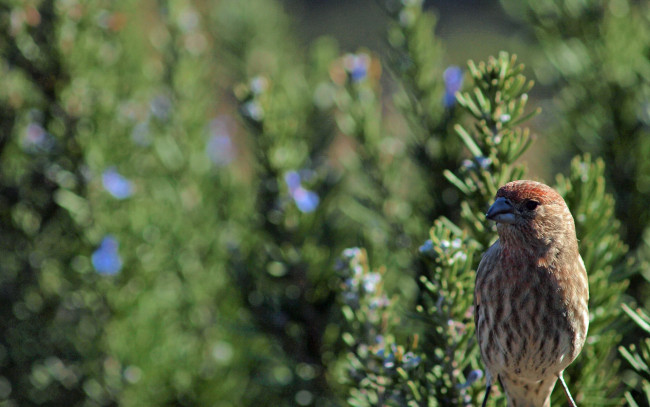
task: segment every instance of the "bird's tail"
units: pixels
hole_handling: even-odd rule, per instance
[[[499,381],[507,396],[508,400],[508,407],[550,407],[550,397],[558,377],[550,377],[537,382],[532,382],[517,378],[507,378],[499,377]]]

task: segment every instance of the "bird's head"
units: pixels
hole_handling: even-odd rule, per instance
[[[521,244],[547,247],[555,242],[564,241],[568,238],[576,242],[574,221],[564,200],[555,190],[545,184],[528,180],[519,180],[510,182],[501,187],[497,192],[495,201],[486,214],[486,218],[497,222],[497,230],[501,239],[514,244]]]

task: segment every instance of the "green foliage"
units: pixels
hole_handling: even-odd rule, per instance
[[[480,388],[471,385],[482,375],[478,355],[478,349],[475,345],[472,307],[473,297],[473,268],[480,257],[479,253],[480,244],[448,223],[444,219],[436,221],[430,232],[430,239],[420,249],[428,266],[429,272],[420,277],[421,290],[416,308],[416,319],[422,322],[422,348],[426,354],[423,365],[424,371],[416,380],[422,396],[418,401],[422,405],[456,405],[477,404]]]
[[[375,55],[367,51],[344,55],[332,68],[331,74],[334,85],[338,128],[350,139],[355,151],[341,156],[341,160],[346,169],[349,200],[343,208],[352,221],[359,221],[364,231],[363,241],[372,255],[383,255],[386,247],[393,249],[391,255],[380,260],[402,267],[407,267],[411,257],[409,252],[435,218],[441,214],[452,215],[457,213],[458,195],[441,174],[443,170],[461,158],[461,145],[450,131],[457,109],[453,94],[462,87],[463,74],[459,67],[449,67],[451,79],[445,80],[442,46],[432,34],[436,24],[436,16],[423,10],[421,1],[379,1],[390,18],[387,36],[389,57],[387,66],[398,89],[393,98],[393,105],[387,103],[382,87],[386,82],[380,62]],[[356,62],[357,69],[365,66],[366,74],[359,78],[351,70]]]
[[[89,214],[86,202],[80,197],[88,189],[76,130],[81,119],[67,108],[64,97],[72,86],[71,72],[64,62],[59,48],[49,38],[58,27],[55,23],[59,10],[52,1],[43,1],[39,10],[25,4],[9,25],[10,4],[0,5],[0,49],[3,84],[0,94],[0,233],[0,284],[1,300],[0,325],[3,333],[0,342],[0,398],[4,405],[75,405],[85,401],[86,405],[98,405],[107,401],[104,397],[93,397],[92,388],[98,386],[94,378],[101,374],[102,350],[95,345],[101,338],[102,325],[108,316],[98,277],[88,270],[83,253],[89,251],[89,243],[84,236]]]
[[[374,405],[379,398],[387,398],[395,405],[458,405],[478,402],[481,389],[471,385],[480,375],[480,365],[471,318],[471,301],[473,290],[472,270],[478,265],[477,250],[486,248],[494,236],[493,228],[486,228],[481,213],[493,197],[498,187],[509,180],[523,177],[525,168],[512,164],[530,145],[529,131],[515,126],[532,115],[523,113],[530,86],[521,74],[523,67],[515,65],[515,58],[503,53],[498,57],[477,65],[469,63],[475,85],[474,90],[457,95],[459,102],[474,119],[471,133],[460,125],[456,126],[457,134],[474,158],[466,161],[458,175],[446,170],[445,175],[464,196],[461,217],[467,227],[464,231],[444,216],[434,224],[430,239],[419,249],[428,263],[427,272],[420,277],[420,291],[416,308],[416,319],[423,322],[420,349],[410,348],[422,361],[418,368],[393,372],[386,368],[365,371],[358,366],[369,366],[378,353],[370,351],[352,359],[352,375],[357,385],[351,391],[357,405]],[[620,298],[627,285],[623,272],[626,249],[617,235],[618,223],[610,221],[613,211],[613,199],[605,193],[603,161],[592,163],[589,157],[575,159],[569,177],[558,176],[558,189],[565,197],[575,216],[578,233],[582,238],[581,250],[589,271],[591,292],[590,309],[592,314],[589,340],[577,362],[566,371],[577,399],[591,405],[617,405],[618,388],[615,377],[617,370],[612,350],[620,337]],[[369,377],[373,378],[370,382],[383,384],[361,398],[356,390]],[[383,327],[382,338],[390,338],[390,345],[397,355],[403,353],[390,329]],[[346,316],[358,325],[364,318],[362,311]],[[363,333],[356,332],[351,338],[364,337]],[[384,320],[392,320],[387,309]],[[372,325],[374,334],[379,331],[376,325]],[[556,392],[556,398],[564,397]],[[598,373],[585,375],[589,371]]]
[[[278,359],[288,376],[275,384],[278,394],[289,400],[295,395],[325,403],[330,390],[325,377],[326,371],[324,351],[332,346],[331,337],[326,336],[334,294],[330,282],[333,249],[342,249],[343,236],[335,203],[339,192],[338,176],[328,161],[325,153],[331,144],[333,132],[326,115],[328,107],[318,101],[314,89],[327,78],[327,64],[332,54],[330,44],[323,42],[314,47],[315,63],[307,73],[304,66],[283,66],[266,76],[256,76],[238,89],[241,112],[248,125],[255,161],[252,167],[256,192],[254,208],[248,209],[256,214],[241,220],[243,228],[240,238],[232,243],[230,269],[243,301],[260,331],[275,339],[286,357]],[[267,400],[268,391],[257,396]],[[306,368],[313,374],[300,375]],[[281,65],[290,61],[278,60]]]
[[[453,136],[451,130],[456,114],[454,94],[461,88],[463,77],[458,67],[450,67],[443,72],[443,47],[439,40],[432,35],[436,26],[436,15],[424,11],[422,0],[403,1],[385,0],[384,5],[392,20],[388,28],[389,62],[400,90],[395,96],[395,103],[408,127],[406,139],[409,158],[415,165],[415,171],[421,178],[417,184],[411,187],[412,192],[403,199],[410,200],[413,212],[429,224],[438,216],[442,214],[450,216],[457,213],[458,198],[454,189],[450,187],[441,172],[458,162],[461,152],[461,146]],[[446,83],[441,80],[448,73],[459,76]],[[418,228],[413,234],[420,237],[422,231]],[[422,197],[418,200],[414,200],[413,196]]]
[[[246,367],[245,352],[232,347],[236,334],[215,327],[215,320],[225,325],[236,308],[236,299],[221,294],[229,288],[224,280],[224,236],[228,231],[225,213],[231,212],[228,196],[236,193],[221,169],[229,157],[216,155],[210,145],[235,126],[232,120],[214,111],[210,84],[211,61],[205,57],[208,50],[198,11],[188,2],[162,2],[146,5],[135,2],[116,5],[99,2],[84,8],[79,21],[66,19],[74,5],[61,17],[62,33],[71,43],[65,50],[65,57],[75,78],[74,86],[66,93],[68,106],[79,109],[83,124],[76,129],[90,178],[86,200],[93,217],[93,223],[85,227],[85,238],[96,246],[107,233],[115,237],[124,267],[117,276],[103,276],[103,290],[111,310],[111,317],[102,328],[102,338],[97,344],[106,355],[94,386],[88,386],[89,396],[111,398],[124,405],[200,404],[217,397],[236,403],[242,392],[225,392],[236,378],[242,380],[248,374],[228,368],[230,362],[238,361]],[[107,175],[112,168],[130,184],[127,196],[116,196],[108,184]],[[146,41],[138,34],[145,21],[127,18],[142,7],[151,21],[146,33],[151,42]],[[93,273],[89,251],[82,255],[88,272]],[[229,380],[223,381],[226,370],[230,370]]]
[[[641,309],[634,310],[623,303],[623,310],[638,326],[644,333],[644,337],[638,345],[633,344],[628,347],[619,346],[619,351],[624,358],[639,376],[639,393],[636,399],[631,391],[626,392],[625,396],[626,400],[630,406],[635,407],[642,405],[648,405],[650,402],[650,317],[646,312]]]
[[[472,320],[473,275],[481,253],[496,237],[482,215],[500,184],[525,176],[524,166],[515,163],[531,144],[531,135],[521,125],[538,111],[526,107],[532,83],[509,53],[469,66],[469,76],[456,66],[445,67],[443,46],[435,37],[436,17],[423,9],[423,1],[380,1],[389,16],[387,65],[368,49],[342,55],[333,40],[323,38],[304,46],[297,42],[287,15],[276,0],[163,0],[151,1],[12,0],[0,2],[0,238],[0,328],[0,405],[138,406],[357,405],[455,406],[479,403],[484,391]],[[622,292],[637,268],[627,262],[618,229],[644,227],[645,213],[617,177],[626,151],[634,154],[624,172],[644,195],[646,118],[636,102],[647,100],[646,13],[625,12],[643,8],[620,0],[615,6],[541,3],[532,15],[549,17],[536,23],[541,39],[558,20],[579,25],[552,45],[567,120],[578,129],[579,141],[604,159],[576,158],[558,186],[574,215],[591,286],[591,327],[585,351],[566,373],[575,397],[585,405],[619,405],[618,364],[611,351],[620,344],[624,325],[619,306]],[[627,381],[647,390],[646,343],[620,352],[645,379]],[[616,222],[614,199],[605,192],[605,178],[624,202],[615,208],[623,224]],[[626,310],[643,328],[644,313]],[[639,403],[643,396],[635,389],[626,397]],[[609,130],[627,144],[615,148]],[[585,48],[579,58],[561,58]],[[595,128],[601,140],[588,135]]]
[[[446,177],[466,198],[461,204],[461,216],[471,229],[476,239],[486,248],[494,232],[485,227],[484,212],[495,195],[498,188],[510,180],[521,179],[524,173],[523,166],[513,164],[526,150],[530,145],[531,140],[528,129],[521,129],[516,126],[527,120],[539,111],[523,114],[528,97],[527,93],[534,84],[522,75],[523,65],[516,65],[516,57],[502,52],[497,59],[493,58],[486,63],[482,62],[477,65],[470,61],[469,66],[475,85],[472,92],[463,92],[458,97],[459,104],[475,119],[469,131],[461,124],[455,125],[455,131],[472,156],[471,160],[465,161],[459,177],[447,169],[444,173]]]
[[[628,281],[623,279],[634,269],[631,263],[625,259],[627,248],[622,242],[618,234],[619,225],[614,216],[614,199],[605,191],[605,166],[602,160],[592,161],[589,155],[572,159],[570,174],[566,177],[561,175],[557,176],[557,188],[573,212],[580,244],[580,251],[589,275],[590,299],[589,303],[590,319],[588,339],[579,358],[566,371],[566,379],[576,391],[573,395],[576,400],[581,400],[586,405],[619,405],[618,395],[620,391],[617,375],[619,364],[613,351],[619,341],[626,325],[622,320],[620,306]],[[560,402],[562,398],[561,394],[556,393],[556,401]],[[590,371],[595,373],[585,376],[584,371]]]
[[[346,360],[348,375],[347,386],[351,389],[347,403],[354,406],[379,405],[405,400],[418,394],[413,382],[404,381],[408,376],[408,371],[418,368],[420,357],[401,346],[397,346],[391,332],[395,327],[397,322],[395,313],[390,311],[394,306],[384,292],[382,279],[385,272],[385,268],[374,271],[370,269],[366,252],[356,247],[344,251],[338,267],[342,281],[341,286],[341,311],[347,324],[343,327],[342,339],[349,350]]]
[[[444,114],[444,105],[440,103],[445,84],[441,83],[442,70],[441,63],[443,52],[440,41],[432,37],[436,24],[435,14],[423,12],[423,2],[419,0],[401,2],[386,0],[384,6],[392,18],[387,35],[390,46],[391,64],[404,89],[404,93],[400,95],[397,101],[398,105],[408,117],[419,150],[425,148],[426,140],[434,134],[440,138],[441,126],[441,120]],[[421,154],[435,154],[437,152],[425,149]],[[432,159],[438,158],[434,155],[427,158]]]
[[[642,245],[644,232],[650,223],[650,212],[644,202],[650,197],[650,181],[647,157],[650,152],[650,118],[648,100],[650,93],[650,57],[647,50],[650,45],[650,8],[646,2],[623,1],[557,1],[553,0],[517,2],[504,1],[512,11],[526,16],[544,52],[546,61],[538,69],[540,76],[558,92],[557,105],[552,111],[553,123],[549,127],[549,133],[555,136],[557,150],[565,152],[556,158],[568,162],[568,157],[580,153],[588,153],[606,160],[606,177],[616,199],[616,215],[623,223],[621,230],[625,241],[633,250]]]
[[[328,89],[332,94],[336,109],[335,118],[338,129],[354,143],[354,153],[341,154],[341,162],[346,172],[354,175],[346,179],[346,189],[351,192],[341,209],[348,218],[357,222],[361,232],[359,237],[364,239],[370,247],[390,247],[394,249],[403,248],[405,237],[404,223],[410,211],[408,209],[396,210],[387,209],[400,205],[399,201],[395,195],[394,179],[393,175],[402,161],[389,151],[389,143],[397,143],[387,136],[385,127],[380,82],[381,69],[379,60],[370,53],[362,51],[355,54],[347,54],[332,63],[331,70],[331,85]]]
[[[356,405],[376,405],[380,401],[397,405],[460,405],[478,400],[479,388],[471,386],[480,376],[478,353],[473,336],[472,316],[473,280],[471,271],[478,263],[477,251],[489,242],[479,243],[486,232],[482,222],[470,207],[483,208],[496,192],[495,177],[490,170],[493,158],[500,170],[513,172],[507,159],[518,157],[510,149],[522,152],[527,146],[527,133],[508,125],[504,115],[512,112],[517,120],[522,114],[526,88],[521,92],[511,90],[514,83],[520,90],[525,80],[520,74],[522,67],[513,68],[514,59],[504,54],[478,67],[471,65],[476,85],[473,92],[481,107],[467,94],[458,97],[460,104],[475,115],[477,122],[471,135],[461,126],[457,126],[458,135],[476,158],[466,164],[463,171],[463,180],[447,171],[446,175],[466,197],[463,213],[465,220],[476,225],[480,233],[473,232],[473,239],[444,216],[437,221],[430,233],[431,238],[420,248],[422,273],[418,281],[420,289],[415,309],[416,320],[421,322],[422,349],[411,348],[423,362],[409,369],[398,370],[399,366],[392,361],[404,353],[406,349],[396,344],[399,340],[389,327],[370,324],[371,334],[357,332],[370,311],[359,310],[346,316],[349,323],[358,328],[348,333],[350,338],[364,338],[362,352],[358,352],[359,344],[354,341],[347,344],[352,347],[352,379],[356,385],[350,391]],[[365,383],[376,384],[364,392],[357,391]],[[378,355],[378,349],[393,349],[392,353]],[[372,342],[373,335],[382,334],[378,344]],[[501,142],[509,150],[498,150]],[[497,130],[489,131],[497,128],[492,120],[500,120]],[[491,127],[486,126],[486,120],[490,120]],[[379,358],[378,367],[372,367]],[[344,298],[350,294],[345,290]]]

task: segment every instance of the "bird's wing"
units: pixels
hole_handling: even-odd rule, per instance
[[[587,300],[589,299],[588,284],[588,276],[587,274],[585,265],[583,260],[581,256],[580,255],[578,256],[579,260],[579,272],[584,281],[587,288]]]
[[[498,266],[498,259],[500,250],[499,241],[497,240],[484,254],[477,269],[473,303],[474,307],[475,332],[478,340],[479,338],[479,348],[482,355],[483,351],[480,345],[481,332],[480,331],[484,316],[481,310],[481,293],[487,275],[492,272],[494,268]]]
[[[499,251],[500,250],[499,241],[497,240],[484,254],[477,268],[474,295],[474,315],[477,335],[478,334],[479,320],[479,308],[481,304],[481,288],[486,277],[497,264],[497,260]]]
[[[476,337],[479,341],[479,349],[482,355],[483,351],[480,345],[480,341],[481,335],[479,331],[483,316],[480,311],[481,301],[481,290],[482,284],[486,276],[495,266],[499,250],[498,241],[485,252],[477,269],[473,303],[474,307],[475,333]],[[487,396],[491,387],[493,379],[491,373],[485,365],[486,379],[486,395],[482,405],[485,406],[487,400]]]

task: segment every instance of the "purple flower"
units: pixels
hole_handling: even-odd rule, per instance
[[[301,184],[301,177],[299,173],[295,171],[289,171],[285,176],[285,181],[288,187],[290,196],[292,197],[296,205],[301,212],[306,213],[313,212],[318,207],[319,201],[319,196],[315,192],[305,189]]]
[[[456,101],[455,94],[461,90],[463,82],[463,73],[461,69],[457,66],[451,65],[444,71],[443,76],[445,87],[445,93],[443,99],[443,103],[445,107],[449,108],[453,106]]]
[[[291,171],[285,174],[285,181],[290,191],[290,192],[294,191],[301,186],[301,178],[298,172],[295,171]]]
[[[209,140],[206,148],[209,156],[213,163],[219,166],[224,166],[229,164],[233,159],[233,146],[230,137],[226,135],[214,135]]]
[[[51,150],[54,146],[54,139],[39,123],[30,123],[27,127],[22,143],[23,148],[31,152],[35,152],[39,151],[46,152]]]
[[[467,381],[464,383],[456,385],[456,387],[460,389],[464,389],[469,387],[475,382],[483,377],[483,373],[481,369],[477,369],[470,371],[467,376]]]
[[[229,132],[227,120],[224,118],[216,118],[210,122],[209,129],[209,133],[210,135],[206,147],[206,151],[212,162],[218,166],[226,166],[233,160],[235,151]]]
[[[133,192],[132,182],[125,178],[117,172],[115,168],[113,167],[105,170],[102,176],[102,182],[105,189],[114,197],[118,199],[125,199],[131,196]]]
[[[292,196],[297,206],[300,211],[305,213],[312,212],[316,209],[319,203],[319,196],[315,192],[304,189],[302,186],[296,189],[293,193]]]
[[[113,236],[109,235],[103,239],[98,248],[92,255],[91,259],[93,266],[97,272],[101,274],[112,275],[120,271],[122,267],[122,262],[118,252],[119,243]]]
[[[350,77],[353,82],[358,82],[366,78],[367,76],[371,60],[370,56],[366,54],[347,54],[344,58],[344,66]]]

